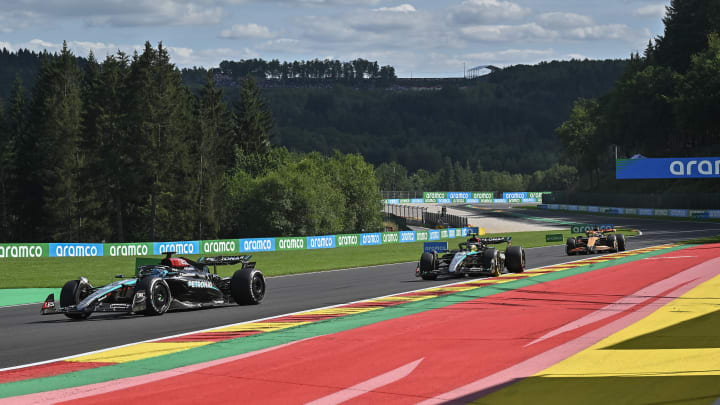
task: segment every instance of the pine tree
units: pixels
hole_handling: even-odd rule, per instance
[[[42,222],[39,229],[45,237],[58,241],[77,241],[82,223],[82,219],[79,215],[79,202],[78,195],[80,191],[79,174],[84,164],[84,157],[80,148],[82,128],[81,74],[73,55],[64,43],[59,57],[42,67],[36,84],[31,115],[31,132],[37,140],[36,156],[41,159],[35,162],[39,183],[42,206],[40,211],[31,214],[36,216],[41,212]]]
[[[12,145],[10,151],[24,150],[22,154],[14,153],[10,155],[10,161],[6,163],[8,185],[5,193],[7,200],[7,213],[5,217],[7,221],[8,232],[3,238],[9,241],[28,241],[32,237],[30,217],[23,216],[24,212],[32,216],[32,211],[26,211],[28,205],[32,205],[37,202],[25,198],[26,193],[35,188],[33,182],[34,178],[29,171],[34,163],[31,158],[30,150],[26,149],[33,146],[27,143],[26,131],[27,125],[27,107],[24,89],[19,78],[16,78],[11,91],[5,119],[5,128],[9,142],[8,146]]]
[[[205,84],[198,97],[195,120],[197,124],[192,146],[195,151],[196,168],[194,177],[196,196],[196,210],[194,216],[197,228],[195,232],[196,237],[203,238],[217,238],[220,231],[220,220],[223,207],[223,176],[232,163],[232,149],[227,147],[232,137],[232,121],[224,102],[222,89],[215,86],[212,73],[208,72]]]
[[[690,64],[690,59],[692,55],[706,48],[708,35],[713,32],[720,32],[720,3],[716,0],[672,0],[663,21],[665,25],[664,34],[656,39],[656,49],[657,59],[660,64],[671,68],[677,72],[684,73]]]
[[[135,56],[131,65],[128,87],[128,134],[136,152],[133,158],[136,163],[129,174],[136,185],[141,185],[134,191],[141,201],[131,218],[130,227],[139,231],[132,237],[156,239],[160,238],[185,238],[191,236],[192,229],[183,224],[192,223],[192,194],[187,188],[192,170],[188,147],[192,125],[192,114],[189,94],[182,84],[179,71],[170,63],[167,51],[161,43],[155,51],[148,41],[142,54]]]
[[[270,143],[269,139],[273,124],[271,115],[261,98],[260,91],[254,78],[250,76],[244,80],[241,90],[241,98],[239,102],[234,104],[235,137],[234,142],[245,154],[266,154],[270,147]]]
[[[14,167],[15,146],[13,137],[6,123],[4,102],[0,98],[0,241],[10,241],[11,235],[13,228],[10,207],[13,199],[12,192],[12,183],[15,172]]]

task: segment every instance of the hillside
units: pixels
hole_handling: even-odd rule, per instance
[[[345,152],[359,152],[372,164],[398,162],[412,171],[423,169],[433,172],[441,169],[446,158],[473,168],[493,169],[517,173],[530,173],[550,167],[559,160],[561,149],[554,130],[567,118],[573,101],[579,97],[592,98],[604,95],[611,89],[627,65],[625,60],[549,62],[531,66],[519,65],[499,70],[477,79],[397,79],[391,66],[379,69],[376,64],[361,60],[367,73],[327,79],[330,74],[298,72],[298,77],[289,79],[284,76],[259,82],[276,124],[272,137],[272,142],[300,152],[318,151],[328,154],[335,149]],[[7,101],[15,76],[19,76],[26,90],[31,88],[42,58],[54,56],[25,51],[11,53],[4,50],[0,55],[0,98]],[[212,71],[228,102],[237,102],[240,94],[238,74],[245,74],[238,66],[252,65],[251,74],[258,75],[257,60],[243,63],[225,62]],[[183,82],[194,91],[199,89],[207,72],[203,69],[182,69]],[[78,58],[79,65],[86,65],[86,59]],[[394,73],[380,76],[383,69]],[[372,77],[377,73],[376,79],[364,79],[356,77]],[[272,75],[261,69],[259,74]]]

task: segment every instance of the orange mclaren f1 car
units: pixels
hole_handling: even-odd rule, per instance
[[[622,234],[617,234],[615,228],[610,229],[598,230],[599,229],[585,231],[587,235],[568,238],[566,245],[566,252],[568,255],[583,254],[588,254],[602,252],[617,252],[626,250],[626,237]]]

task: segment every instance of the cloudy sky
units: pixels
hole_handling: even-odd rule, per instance
[[[400,77],[454,77],[463,75],[463,66],[530,64],[546,60],[625,58],[632,52],[643,50],[648,40],[663,32],[662,18],[667,0],[446,0],[83,0],[2,0],[0,11],[0,48],[57,51],[65,39],[75,54],[86,56],[91,48],[99,59],[120,49],[126,52],[141,48],[145,41],[161,42],[170,49],[173,61],[180,67],[200,66],[215,67],[220,61],[253,58],[292,60],[327,58],[350,60],[360,57],[395,66]]]

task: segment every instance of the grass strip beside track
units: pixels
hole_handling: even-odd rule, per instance
[[[174,369],[181,367],[219,359],[268,348],[295,341],[339,332],[443,307],[545,282],[551,281],[663,254],[682,249],[689,246],[675,246],[669,248],[588,265],[571,269],[558,271],[494,285],[488,285],[469,290],[365,312],[324,321],[320,321],[276,331],[224,341],[195,348],[172,354],[55,376],[14,382],[0,385],[0,398],[68,388]]]
[[[419,260],[423,247],[423,242],[361,247],[347,247],[331,249],[284,251],[253,253],[252,260],[257,262],[257,266],[267,277],[330,270],[406,262]],[[116,274],[123,274],[128,277],[134,276],[135,257],[64,257],[62,258],[46,258],[0,259],[3,268],[9,271],[3,271],[1,288],[25,288],[60,287],[69,280],[78,279],[80,275],[87,277],[93,285],[103,285],[113,281]],[[562,233],[565,239],[572,235],[569,231],[542,231],[490,234],[485,236],[511,236],[514,245],[520,245],[526,248],[565,244],[565,242],[545,242],[545,235]],[[218,271],[221,276],[231,276],[237,266],[219,266]],[[457,238],[448,240],[449,247],[453,248],[467,238]],[[620,230],[630,237],[638,233],[630,230]],[[188,255],[191,260],[199,257],[199,255]]]

